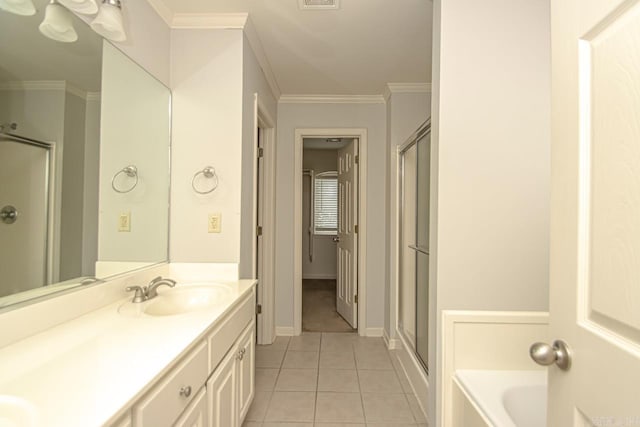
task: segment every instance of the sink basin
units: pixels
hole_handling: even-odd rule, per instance
[[[36,409],[32,404],[25,400],[14,396],[0,395],[0,427],[33,427],[38,426],[37,413]]]
[[[178,286],[170,290],[166,291],[144,304],[142,312],[148,315],[155,316],[167,316],[181,314],[209,308],[224,302],[228,300],[232,295],[230,288],[226,286],[217,284],[211,284],[207,285],[200,285]]]

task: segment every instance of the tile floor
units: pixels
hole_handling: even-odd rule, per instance
[[[278,337],[275,343],[269,346],[258,346],[256,352],[256,396],[242,427],[336,427],[340,426],[419,427],[426,426],[426,421],[404,375],[380,338],[362,338],[353,333],[305,333],[297,337]]]

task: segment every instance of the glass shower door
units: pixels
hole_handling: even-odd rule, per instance
[[[413,352],[427,371],[428,345],[429,265],[430,173],[430,126],[427,121],[400,149],[400,218],[400,236],[399,311],[399,329]]]

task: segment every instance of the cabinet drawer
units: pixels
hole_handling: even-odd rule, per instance
[[[233,312],[229,313],[215,331],[210,334],[208,338],[209,350],[209,372],[213,371],[237,339],[243,330],[255,316],[255,290],[251,295],[236,308]]]
[[[203,342],[194,349],[153,388],[134,408],[135,427],[148,426],[158,427],[172,425],[193,398],[204,383],[208,375],[207,352],[207,345]]]

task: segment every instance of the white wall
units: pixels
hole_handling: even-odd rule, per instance
[[[85,141],[86,127],[85,123],[86,109],[86,100],[80,97],[66,92],[64,115],[64,149],[62,175],[62,182],[63,188],[61,201],[60,258],[59,280],[62,281],[82,276],[83,248],[84,190],[83,184],[85,175],[84,163],[85,159]],[[93,173],[97,175],[97,169]]]
[[[434,62],[432,134],[434,149],[432,180],[437,190],[432,192],[432,223],[438,233],[431,236],[431,287],[437,294],[431,323],[429,365],[436,368],[436,393],[431,393],[429,411],[432,425],[440,425],[441,414],[436,412],[436,397],[442,386],[441,375],[442,361],[436,358],[436,349],[442,349],[440,317],[443,310],[548,310],[549,183],[550,177],[550,86],[549,3],[544,0],[493,0],[482,2],[471,0],[434,1]]]
[[[238,263],[240,257],[242,169],[242,85],[243,35],[241,30],[172,30],[171,43],[171,86],[173,90],[172,167],[171,188],[171,240],[170,258],[172,262],[219,262]],[[209,165],[215,167],[219,180],[218,189],[207,195],[196,194],[191,187],[193,174]],[[208,213],[221,213],[221,233],[208,233]]]
[[[331,235],[310,235],[313,242],[313,262],[309,258],[310,249],[309,240],[310,214],[311,180],[309,176],[305,176],[303,183],[302,236],[302,279],[337,279],[337,246]],[[303,149],[303,170],[313,170],[316,175],[323,172],[332,171],[337,172],[338,150]]]
[[[272,120],[277,121],[277,102],[269,86],[247,37],[243,33],[242,42],[242,174],[241,244],[239,273],[241,278],[251,278],[255,277],[252,266],[253,246],[256,239],[253,223],[255,216],[255,187],[257,179],[254,175],[256,156],[255,149],[257,141],[257,127],[255,113],[255,95],[257,94],[260,104]]]
[[[170,103],[169,90],[109,43],[105,43],[103,49],[102,94],[101,121],[99,218],[98,261],[130,261],[159,262],[167,259],[168,233],[170,119],[169,109]],[[137,166],[139,180],[134,189],[126,193],[117,193],[112,187],[112,179],[120,170],[129,165]],[[135,183],[135,179],[120,173],[115,182],[116,187],[124,189],[129,188]],[[119,216],[124,213],[130,213],[130,232],[118,231]]]
[[[384,172],[387,160],[386,135],[386,108],[384,104],[291,104],[281,103],[278,110],[276,197],[276,326],[294,328],[294,286],[293,282],[294,256],[293,250],[294,242],[294,174],[294,134],[296,128],[368,128],[368,147],[367,156],[368,182],[367,206],[360,208],[367,209],[367,261],[366,265],[367,289],[367,308],[365,328],[382,328],[384,321],[386,262],[385,234],[386,226],[385,206],[386,200],[386,178]]]
[[[389,248],[387,276],[385,290],[385,299],[389,302],[385,306],[385,333],[393,340],[396,336],[397,279],[398,273],[397,267],[398,257],[398,223],[397,208],[399,204],[399,190],[398,160],[397,150],[418,128],[430,115],[431,107],[431,94],[427,92],[408,93],[404,92],[393,92],[387,102],[388,163],[386,168],[388,183],[388,200],[386,206],[386,213],[388,220],[388,228],[385,242],[387,248]]]

